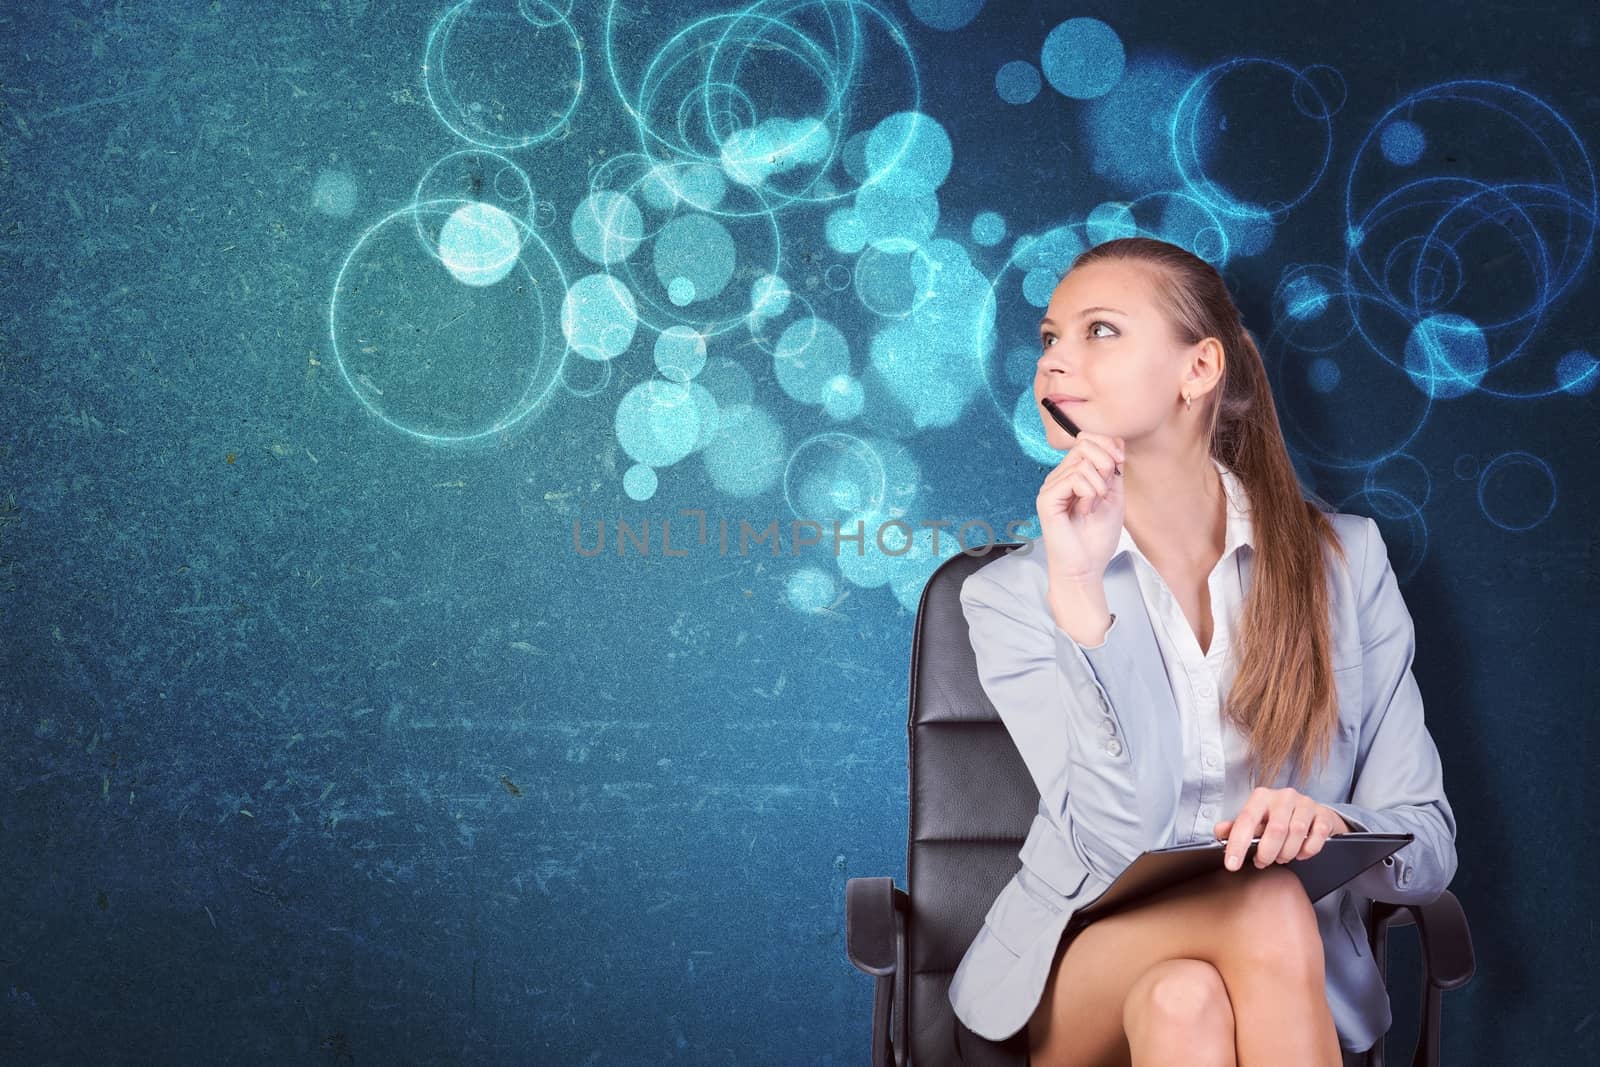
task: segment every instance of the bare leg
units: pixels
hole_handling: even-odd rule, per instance
[[[1032,1067],[1125,1067],[1135,1061],[1127,1024],[1158,1046],[1164,1039],[1168,1013],[1147,1011],[1154,991],[1171,983],[1176,974],[1164,972],[1149,977],[1143,996],[1128,1004],[1136,985],[1157,965],[1176,960],[1203,961],[1221,976],[1227,993],[1239,1067],[1266,1067],[1289,1062],[1315,1067],[1341,1067],[1342,1060],[1323,981],[1322,949],[1312,906],[1294,873],[1275,865],[1262,870],[1220,871],[1161,893],[1140,904],[1096,921],[1075,934],[1058,954],[1039,1007],[1028,1025]],[[1212,1011],[1220,1012],[1220,1001],[1209,995],[1202,998]],[[1190,967],[1184,978],[1196,980]]]
[[[1133,1065],[1185,1064],[1191,1067],[1237,1067],[1233,1013],[1224,979],[1214,966],[1204,961],[1191,959],[1172,959],[1153,965],[1134,983],[1124,1004],[1123,1028],[1128,1040]]]
[[[1248,1067],[1287,1063],[1341,1067],[1342,1055],[1326,994],[1324,953],[1313,906],[1293,873],[1275,865],[1257,875],[1280,874],[1279,879],[1258,879],[1242,891],[1243,907],[1230,913],[1229,945],[1217,962],[1234,1006],[1239,1064]]]

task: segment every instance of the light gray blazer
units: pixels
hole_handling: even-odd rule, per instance
[[[1097,896],[1140,851],[1178,844],[1176,810],[1183,769],[1179,714],[1128,552],[1113,556],[1103,576],[1106,598],[1118,621],[1100,647],[1084,649],[1058,628],[1048,607],[1044,544],[1037,538],[971,573],[960,592],[982,686],[1008,730],[1041,794],[1038,809],[1020,852],[1022,867],[997,897],[953,976],[948,995],[957,1016],[973,1033],[1001,1041],[1024,1027],[1040,999],[1060,937],[1076,909]],[[1406,903],[1429,902],[1448,886],[1456,870],[1455,818],[1443,790],[1441,760],[1424,723],[1422,699],[1413,675],[1414,629],[1376,523],[1362,515],[1328,512],[1349,558],[1348,571],[1328,549],[1332,656],[1341,723],[1322,771],[1296,784],[1292,756],[1273,786],[1294,786],[1341,813],[1352,830],[1415,834],[1415,840],[1314,904],[1325,949],[1327,991],[1341,1045],[1351,1051],[1367,1050],[1391,1025],[1390,1001],[1363,932],[1372,899]],[[1247,582],[1253,551],[1243,561]]]

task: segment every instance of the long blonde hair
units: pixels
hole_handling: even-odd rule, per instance
[[[1333,679],[1325,543],[1349,564],[1331,520],[1304,494],[1287,452],[1262,358],[1220,274],[1212,265],[1177,245],[1147,237],[1129,237],[1102,242],[1077,256],[1070,269],[1099,261],[1125,261],[1146,269],[1179,342],[1190,346],[1209,336],[1220,340],[1226,355],[1221,381],[1208,395],[1204,412],[1211,455],[1237,475],[1249,498],[1254,547],[1251,583],[1243,609],[1236,671],[1223,711],[1249,740],[1255,784],[1271,784],[1291,756],[1302,771],[1325,759],[1338,718],[1337,692]]]

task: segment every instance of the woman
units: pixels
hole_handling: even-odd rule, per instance
[[[1284,445],[1261,358],[1215,268],[1177,246],[1140,237],[1110,241],[1084,252],[1057,286],[1043,320],[1034,399],[1054,398],[1082,431],[1072,438],[1040,408],[1050,444],[1070,452],[1047,476],[1036,499],[1042,537],[972,573],[961,594],[981,681],[1039,787],[1040,803],[1015,879],[1000,893],[952,979],[949,996],[964,1033],[1002,1040],[1026,1027],[1032,1067],[1096,1067],[1111,1064],[1341,1065],[1341,1050],[1367,1050],[1390,1026],[1388,995],[1364,938],[1370,899],[1423,903],[1447,887],[1456,869],[1455,822],[1411,670],[1415,633],[1375,522],[1358,515],[1323,511],[1304,499]],[[1227,868],[1066,932],[1072,916],[1142,850],[1201,840],[1226,840]],[[1415,834],[1413,841],[1313,905],[1285,863],[1314,856],[1330,836],[1353,831]],[[1255,836],[1262,838],[1250,869],[1239,862]]]

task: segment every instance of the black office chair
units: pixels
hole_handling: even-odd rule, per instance
[[[924,588],[914,625],[908,727],[909,819],[907,889],[900,890],[890,877],[855,877],[847,882],[847,952],[852,964],[875,978],[872,1035],[873,1067],[955,1064],[1025,1065],[1028,1061],[1026,1028],[1005,1042],[991,1042],[959,1026],[947,997],[951,977],[991,903],[1020,866],[1018,854],[1037,807],[1038,793],[1016,747],[980,685],[958,593],[968,574],[1022,545],[1001,542],[984,555],[958,554],[939,566]],[[1373,957],[1386,978],[1387,929],[1416,924],[1423,962],[1423,1019],[1413,1060],[1414,1067],[1436,1067],[1440,1053],[1441,990],[1459,988],[1475,970],[1468,927],[1458,899],[1447,890],[1428,905],[1414,906],[1374,901],[1368,934]],[[1381,1037],[1369,1051],[1344,1054],[1344,1067],[1385,1067]]]

